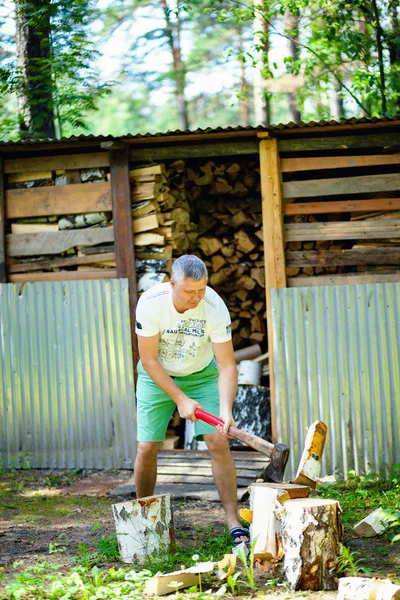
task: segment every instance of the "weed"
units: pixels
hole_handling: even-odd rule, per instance
[[[252,542],[250,551],[249,556],[249,561],[247,558],[246,553],[243,547],[239,548],[237,555],[244,567],[245,571],[252,593],[256,592],[255,591],[254,570],[254,550],[256,545],[257,539],[255,538]]]
[[[97,560],[103,560],[107,562],[111,562],[119,560],[119,550],[117,537],[114,533],[114,535],[105,535],[100,538],[96,543],[96,547],[98,551],[96,556]]]
[[[385,510],[382,516],[382,522],[388,526],[395,533],[391,539],[392,544],[395,542],[400,541],[400,511]]]
[[[341,554],[338,559],[338,573],[345,573],[350,576],[357,576],[357,574],[361,572],[365,574],[371,573],[371,570],[366,567],[362,566],[363,559],[355,559],[361,553],[357,552],[353,552],[344,545],[342,548]]]

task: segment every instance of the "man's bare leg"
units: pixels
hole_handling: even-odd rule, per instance
[[[234,527],[241,526],[238,516],[236,471],[234,463],[229,447],[228,439],[218,433],[213,434],[208,434],[204,435],[204,440],[211,454],[213,478],[224,510],[227,524],[229,530]],[[237,539],[237,541],[248,541],[247,537]]]
[[[137,453],[134,468],[134,480],[136,488],[136,497],[141,498],[153,495],[155,487],[157,475],[157,455],[159,447],[159,442],[138,442]]]

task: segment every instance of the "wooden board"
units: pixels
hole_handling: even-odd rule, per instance
[[[109,152],[104,151],[102,152],[83,153],[79,154],[43,156],[28,158],[9,159],[4,161],[4,173],[10,173],[33,172],[42,171],[44,167],[48,170],[53,171],[57,170],[80,169],[85,169],[109,166]]]
[[[341,195],[382,192],[400,190],[400,173],[393,173],[391,174],[385,174],[349,177],[322,179],[317,180],[295,181],[289,182],[282,184],[284,198],[296,198]]]
[[[54,232],[35,234],[8,234],[6,237],[6,251],[8,257],[39,256],[45,254],[59,254],[75,246],[85,245],[89,246],[106,242],[110,242],[114,241],[114,227],[104,227],[75,230],[67,230]]]
[[[216,141],[212,143],[200,143],[197,139],[195,144],[182,143],[177,146],[175,140],[169,147],[166,143],[164,138],[164,146],[146,148],[138,147],[130,151],[130,160],[141,163],[151,161],[161,161],[171,159],[206,158],[218,156],[258,155],[259,149],[259,144],[258,139],[233,142]]]
[[[284,215],[313,214],[338,213],[347,212],[374,212],[390,210],[400,210],[400,198],[377,198],[369,200],[341,200],[321,202],[291,203],[286,202],[284,206]]]
[[[58,223],[21,223],[16,222],[11,224],[11,233],[14,234],[42,233],[44,232],[59,231]]]
[[[174,483],[213,484],[211,468],[211,459],[208,451],[171,450],[173,451],[160,451],[158,457],[158,472],[157,483]],[[232,456],[235,463],[239,486],[246,487],[255,481],[269,464],[269,459],[258,452],[233,451]]]
[[[311,170],[331,169],[363,167],[378,165],[400,164],[400,152],[393,154],[386,154],[359,156],[355,155],[351,156],[319,157],[285,158],[281,160],[281,168],[282,172],[310,171]]]
[[[90,212],[112,211],[111,192],[111,184],[107,182],[92,183],[67,185],[61,186],[52,186],[7,190],[5,199],[7,219],[70,214],[78,214]]]
[[[43,260],[39,261],[15,264],[8,265],[8,273],[19,273],[32,272],[45,269],[54,268],[59,268],[71,266],[75,266],[88,264],[92,264],[97,262],[110,261],[115,259],[115,252],[111,252],[107,253],[93,254],[82,256],[74,256],[67,258],[48,260]]]
[[[304,152],[328,150],[346,150],[354,148],[383,148],[387,151],[391,148],[397,150],[400,146],[400,133],[382,133],[350,135],[338,135],[319,137],[310,137],[315,133],[312,128],[307,134],[291,139],[279,139],[279,152]]]
[[[286,265],[290,267],[319,266],[383,265],[400,265],[400,248],[364,248],[360,249],[330,250],[286,252]]]
[[[272,439],[275,443],[278,437],[275,398],[275,390],[273,360],[273,337],[271,288],[286,288],[286,277],[283,232],[283,208],[281,188],[281,179],[279,162],[278,145],[276,139],[260,141],[260,169],[262,204],[263,239],[264,247],[265,271],[265,283],[267,310],[268,349],[270,357],[271,419]]]
[[[117,272],[113,269],[99,269],[91,271],[89,270],[81,271],[70,271],[48,272],[45,273],[41,272],[11,274],[8,279],[10,283],[28,282],[51,281],[87,280],[117,278]]]
[[[319,286],[368,284],[373,283],[400,282],[400,270],[395,273],[355,273],[332,275],[326,275],[306,277],[300,277],[288,278],[287,281],[288,287],[310,287]]]
[[[373,239],[400,238],[400,219],[388,220],[381,221],[376,220],[337,222],[292,223],[284,226],[284,237],[286,242],[293,241],[341,240],[350,239]]]

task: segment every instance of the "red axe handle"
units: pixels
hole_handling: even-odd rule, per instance
[[[232,426],[230,426],[228,433],[232,437],[241,441],[247,445],[264,454],[271,456],[274,446],[274,445],[259,437]],[[201,409],[195,408],[195,416],[199,419],[215,427],[219,425],[223,426],[225,421]]]

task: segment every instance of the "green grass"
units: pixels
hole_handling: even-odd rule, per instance
[[[175,553],[153,556],[144,564],[120,568],[117,538],[114,534],[105,533],[103,516],[110,517],[111,499],[51,495],[53,486],[66,486],[70,473],[44,476],[39,490],[34,489],[35,478],[27,471],[4,472],[0,480],[0,518],[8,521],[11,527],[23,524],[27,528],[48,525],[56,530],[59,523],[75,526],[79,522],[92,524],[87,543],[80,543],[72,550],[64,533],[56,534],[48,546],[48,558],[26,566],[18,560],[7,572],[0,570],[0,584],[4,590],[3,600],[52,599],[78,600],[93,598],[123,598],[135,600],[141,598],[145,581],[157,572],[165,573],[191,566],[196,562],[219,560],[233,548],[228,532],[216,533],[214,526],[200,527],[194,524],[189,535],[180,531]],[[339,561],[341,575],[361,575],[372,568],[366,564],[368,558],[346,546],[354,536],[351,526],[379,507],[387,511],[388,529],[384,534],[372,540],[374,557],[384,560],[400,548],[400,465],[397,465],[383,482],[375,473],[361,478],[350,472],[347,481],[321,487],[311,494],[319,497],[335,499],[341,504],[346,543]],[[215,592],[222,588],[225,597],[250,597],[252,587],[256,588],[260,598],[264,598],[261,591],[283,594],[285,598],[301,596],[307,593],[290,593],[278,579],[265,575],[259,581],[247,567],[238,561],[237,573],[221,584],[213,573],[202,578],[202,590],[193,591],[191,596],[184,590],[177,594],[176,598],[216,599]],[[390,576],[389,572],[377,576]],[[370,576],[377,575],[372,569]]]

